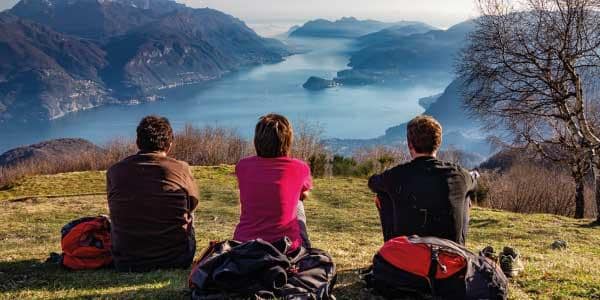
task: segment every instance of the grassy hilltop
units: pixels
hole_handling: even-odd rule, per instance
[[[60,252],[60,228],[70,220],[83,216],[107,213],[104,172],[81,172],[28,178],[8,187],[0,189],[0,254],[0,299],[40,298],[45,299],[111,298],[128,299],[179,299],[187,297],[187,271],[161,271],[144,274],[120,274],[110,270],[75,272],[69,272],[43,262],[50,252]],[[587,227],[588,222],[550,215],[522,215],[476,208],[472,212],[471,229],[468,245],[471,250],[478,250],[489,244],[497,248],[511,244],[522,251],[527,270],[523,276],[511,281],[511,299],[600,299],[600,229]],[[365,180],[354,178],[328,178],[315,180],[316,188],[311,199],[306,202],[309,229],[314,246],[330,251],[338,265],[339,278],[335,293],[339,299],[357,299],[364,295],[356,272],[370,263],[373,254],[383,242],[378,219]],[[202,247],[212,240],[222,240],[230,237],[239,215],[238,194],[232,166],[194,167],[194,174],[201,189],[201,202],[196,217],[198,247]],[[555,239],[564,239],[570,244],[566,251],[552,251],[549,246]]]

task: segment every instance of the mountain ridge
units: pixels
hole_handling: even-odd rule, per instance
[[[434,28],[431,26],[421,22],[411,21],[389,22],[384,22],[373,20],[360,20],[354,17],[344,17],[334,21],[323,19],[312,20],[291,31],[289,35],[291,37],[310,37],[333,38],[356,38],[385,29],[396,26],[403,27],[413,26],[412,27],[414,31],[426,30],[422,28]]]
[[[226,74],[247,66],[279,62],[290,53],[286,46],[278,41],[261,37],[237,18],[212,9],[193,9],[169,0],[21,0],[13,9],[0,13],[0,41],[2,57],[0,57],[0,122],[9,121],[49,120],[61,117],[68,113],[108,104],[135,103],[160,99],[160,90],[217,79]],[[65,14],[74,17],[65,19]]]

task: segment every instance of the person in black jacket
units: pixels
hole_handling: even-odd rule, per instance
[[[371,177],[368,184],[370,189],[377,194],[377,205],[379,209],[383,232],[385,241],[398,236],[407,236],[414,235],[444,238],[464,245],[468,228],[470,197],[476,187],[476,173],[471,173],[456,164],[439,160],[435,157],[442,143],[442,128],[438,121],[429,116],[418,116],[409,122],[407,128],[407,140],[410,153],[413,160]]]

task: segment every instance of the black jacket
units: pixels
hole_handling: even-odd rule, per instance
[[[465,243],[466,228],[468,221],[469,194],[475,190],[477,184],[468,171],[455,164],[438,160],[432,157],[420,157],[412,161],[395,167],[381,174],[372,176],[369,180],[369,187],[373,192],[377,193],[382,205],[381,212],[384,231],[384,237],[386,241],[394,237],[406,235],[433,236],[451,240],[461,244]]]

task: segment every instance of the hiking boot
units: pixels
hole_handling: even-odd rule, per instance
[[[480,255],[486,257],[496,263],[498,263],[498,256],[495,252],[494,248],[491,246],[486,246],[482,251],[481,249]]]
[[[566,241],[562,240],[556,240],[558,241],[554,241],[551,245],[551,248],[554,250],[563,250],[567,249],[568,245]]]
[[[501,269],[507,277],[515,277],[519,275],[524,269],[523,263],[522,263],[519,252],[515,249],[510,247],[505,247],[499,257]]]

